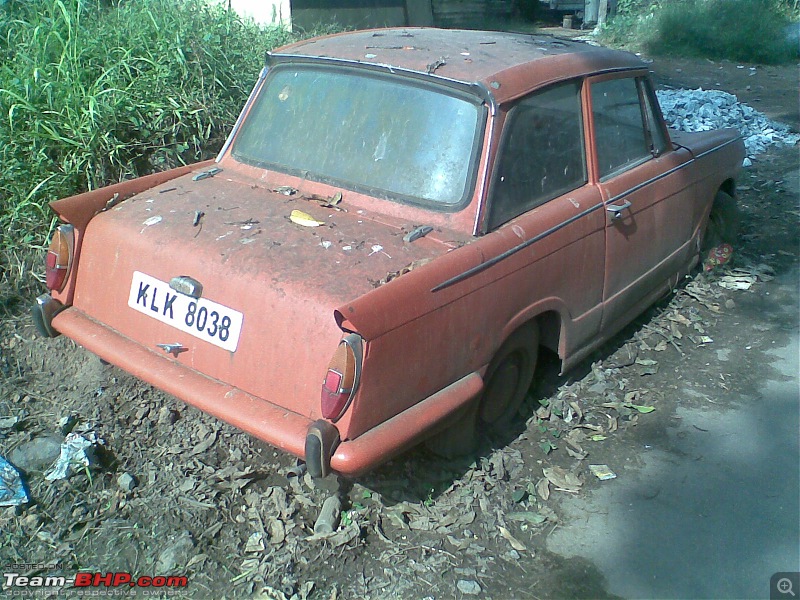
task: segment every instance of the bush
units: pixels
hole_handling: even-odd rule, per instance
[[[790,61],[797,56],[797,48],[786,38],[785,29],[789,22],[785,14],[778,10],[780,4],[772,0],[688,0],[664,6],[657,17],[656,26],[650,38],[646,41],[645,48],[655,54],[675,54],[760,63],[778,63]]]
[[[30,279],[30,267],[18,249],[44,242],[51,216],[46,202],[127,178],[214,156],[232,126],[263,64],[266,50],[293,40],[291,33],[279,28],[263,28],[241,19],[218,4],[208,4],[200,0],[138,0],[112,3],[95,0],[0,0],[0,226],[0,306],[6,294],[13,296],[11,288]]]
[[[798,45],[787,38],[786,28],[798,15],[798,3],[794,0],[680,0],[671,2],[644,0],[626,0],[620,3],[620,12],[602,34],[606,42],[620,45],[631,44],[653,54],[701,57],[768,64],[787,62],[798,57]]]

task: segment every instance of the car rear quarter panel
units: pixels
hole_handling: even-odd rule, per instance
[[[348,436],[355,437],[470,373],[483,370],[507,336],[534,316],[553,310],[571,334],[561,338],[579,346],[599,329],[603,268],[604,213],[597,189],[588,185],[575,193],[558,198],[512,221],[495,231],[337,309],[342,328],[360,332],[368,341],[360,389],[350,410]],[[599,208],[484,271],[436,292],[432,291],[436,285],[511,248],[545,230],[554,227],[593,205]]]
[[[75,243],[70,276],[61,292],[53,292],[53,297],[67,306],[72,304],[75,290],[75,281],[79,265],[83,239],[88,224],[94,216],[105,209],[110,201],[120,201],[196,170],[201,170],[214,163],[210,160],[188,166],[184,166],[120,183],[51,202],[50,206],[64,222],[72,224],[75,228]]]

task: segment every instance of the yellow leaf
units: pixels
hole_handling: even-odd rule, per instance
[[[290,220],[295,223],[302,226],[311,227],[317,227],[325,223],[317,220],[309,214],[299,210],[293,210],[290,215]]]

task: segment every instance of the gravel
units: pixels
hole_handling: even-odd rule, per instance
[[[53,435],[45,435],[33,439],[22,444],[11,452],[9,456],[10,462],[24,471],[43,471],[53,464],[54,461],[59,458],[63,438]]]
[[[738,130],[744,139],[747,156],[744,166],[749,166],[752,159],[772,146],[781,145],[796,145],[800,139],[800,135],[791,131],[787,125],[770,120],[767,116],[751,107],[738,101],[737,97],[724,91],[699,89],[695,90],[675,89],[673,90],[658,90],[657,95],[666,121],[670,128],[688,132],[698,132],[730,127]]]

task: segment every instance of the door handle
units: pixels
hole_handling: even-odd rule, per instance
[[[621,217],[623,211],[631,207],[631,201],[626,201],[621,205],[610,204],[605,208],[611,215],[613,219],[617,219]]]

